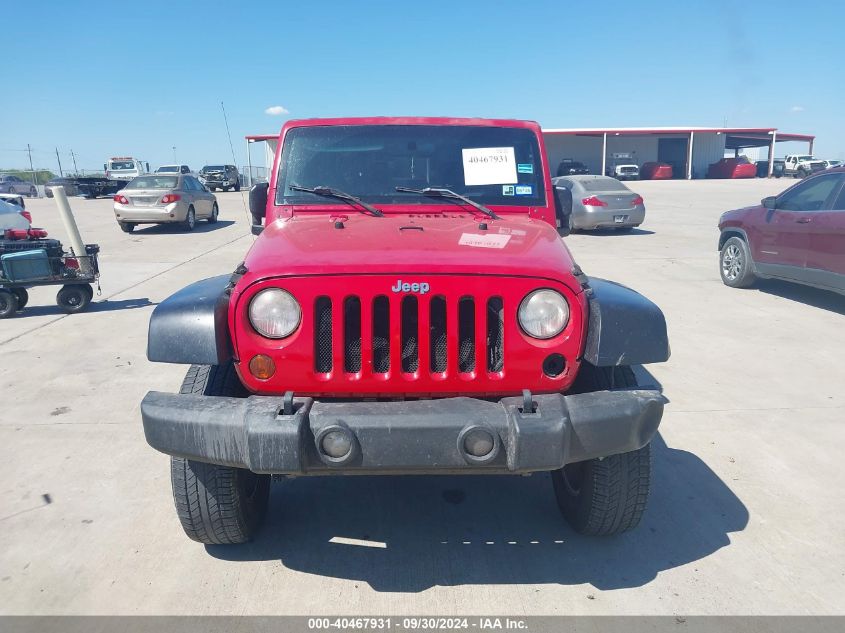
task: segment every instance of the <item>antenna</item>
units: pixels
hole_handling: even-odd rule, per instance
[[[223,116],[232,157],[236,170],[238,170],[237,162],[232,141],[228,120],[223,101],[221,100],[220,104]],[[240,194],[242,205],[251,225],[252,221],[251,216],[247,208],[244,200],[243,193]],[[250,184],[252,181],[252,174],[250,174]]]

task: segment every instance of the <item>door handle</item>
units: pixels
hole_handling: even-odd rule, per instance
[[[812,219],[810,218],[805,217],[803,218],[797,219],[796,222],[800,224],[806,224],[811,223]]]

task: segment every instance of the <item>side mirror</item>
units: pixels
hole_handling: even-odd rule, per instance
[[[252,218],[253,234],[256,235],[260,233],[263,228],[262,226],[266,211],[269,182],[255,184],[249,191],[249,208]]]
[[[777,196],[770,196],[762,199],[761,202],[762,206],[767,209],[774,210],[776,207]]]
[[[104,172],[108,170],[107,164],[103,164],[103,168]]]
[[[572,194],[570,190],[562,186],[554,185],[555,207],[558,234],[564,237],[570,234],[570,218],[572,211]]]

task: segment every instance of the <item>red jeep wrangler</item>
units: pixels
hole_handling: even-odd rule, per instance
[[[582,274],[555,227],[567,227],[565,191],[553,189],[540,128],[534,122],[439,118],[371,118],[293,121],[283,127],[270,183],[253,187],[249,198],[257,240],[235,274],[194,283],[158,305],[150,319],[148,353],[150,361],[192,364],[179,394],[148,392],[141,406],[147,442],[172,457],[171,475],[177,514],[188,537],[203,543],[240,543],[254,535],[266,511],[271,475],[380,474],[499,474],[550,471],[560,510],[579,533],[614,534],[636,526],[644,510],[650,483],[649,443],[661,420],[665,400],[657,389],[639,389],[631,365],[666,361],[669,353],[664,316],[654,304],[626,287]]]

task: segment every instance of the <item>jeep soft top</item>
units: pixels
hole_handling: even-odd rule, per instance
[[[158,305],[150,321],[148,355],[151,361],[191,364],[180,394],[148,392],[141,405],[146,440],[155,448],[172,456],[171,473],[177,512],[188,537],[207,544],[247,541],[259,526],[267,505],[270,475],[367,474],[478,474],[550,471],[561,512],[583,534],[613,534],[636,526],[644,510],[650,481],[649,442],[659,426],[665,399],[656,388],[639,388],[632,365],[666,361],[669,353],[664,316],[654,304],[625,286],[583,275],[560,236],[567,191],[553,188],[539,125],[524,121],[438,118],[370,118],[290,121],[282,129],[271,180],[250,190],[250,208],[259,238],[232,275],[198,281]]]

